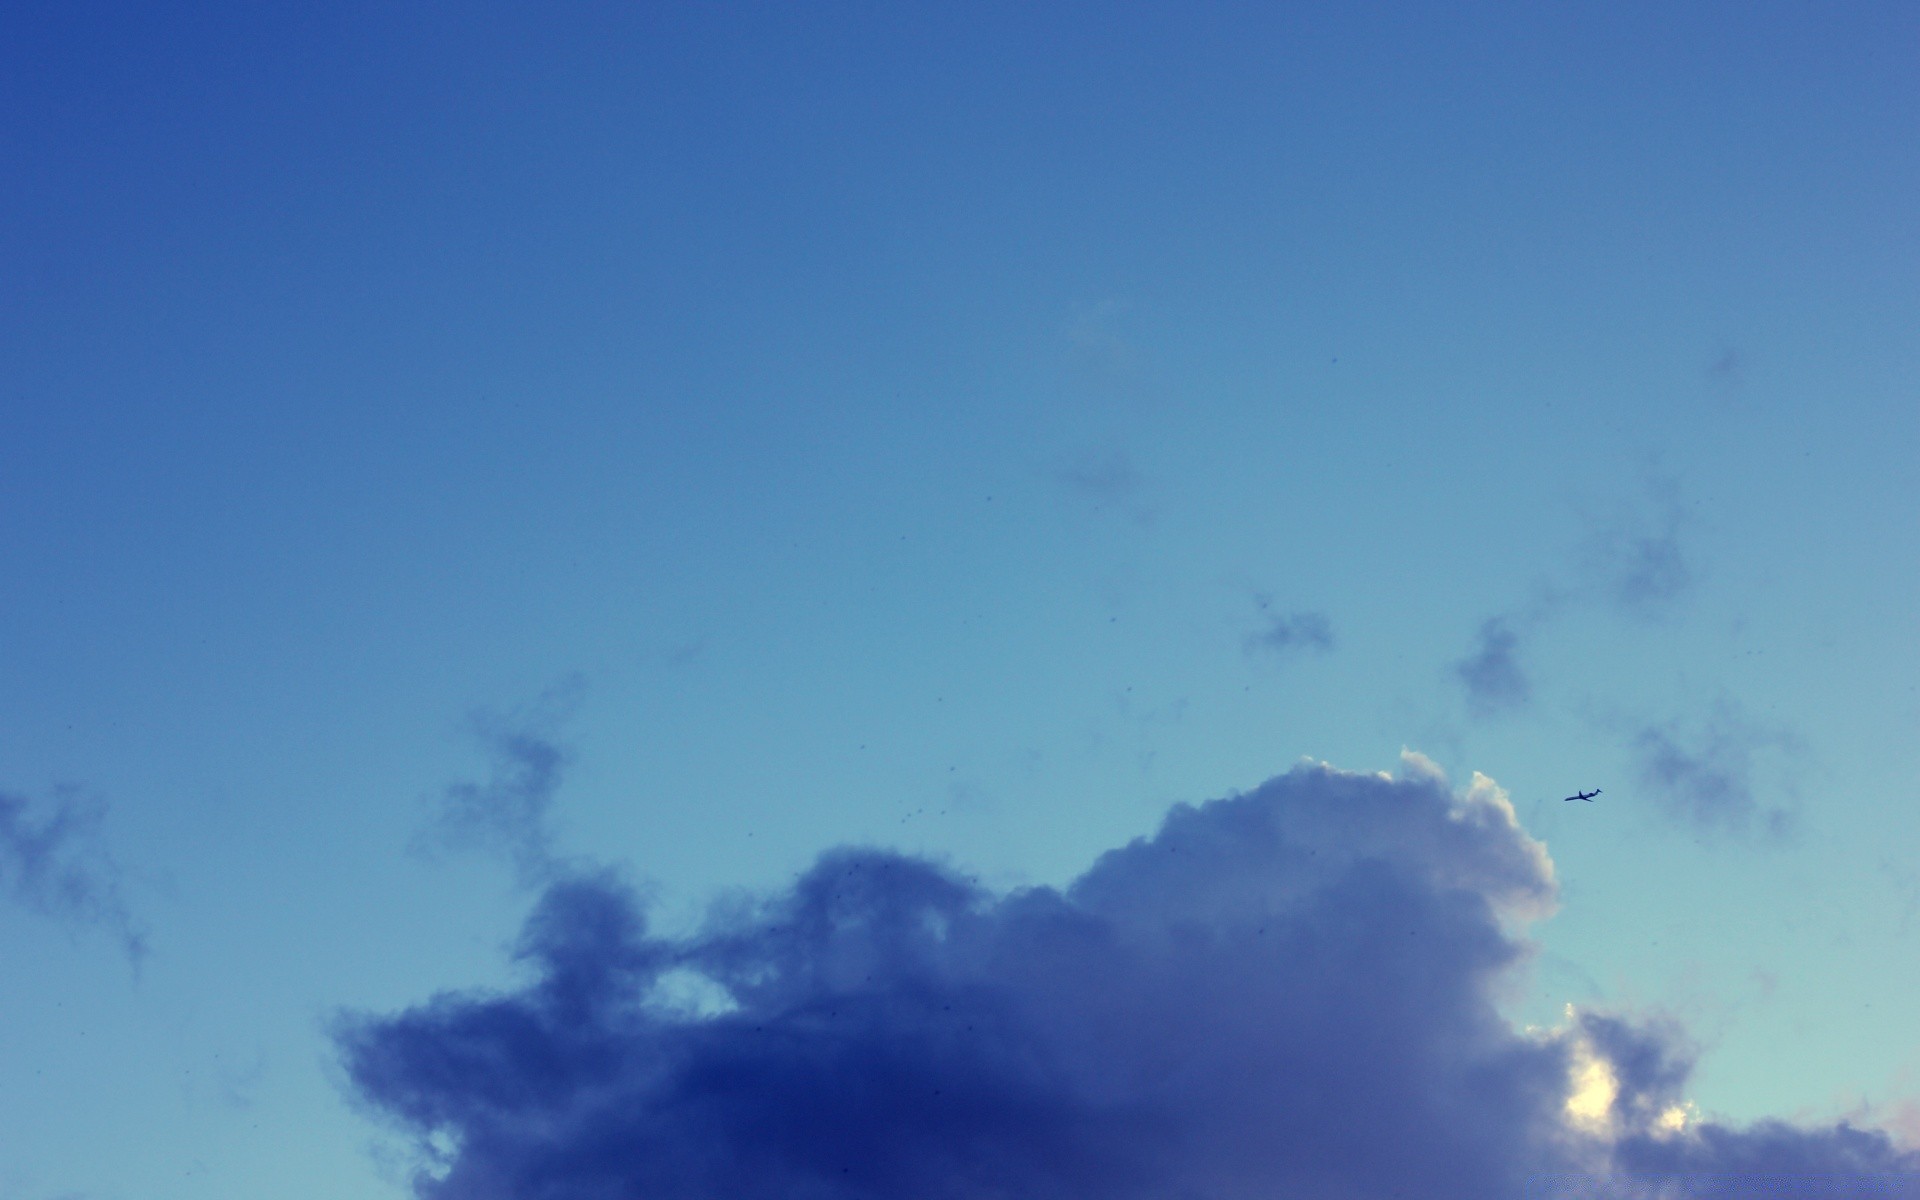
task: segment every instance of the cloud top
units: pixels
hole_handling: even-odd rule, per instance
[[[996,894],[938,864],[870,848],[830,851],[784,892],[719,907],[696,936],[654,936],[629,891],[609,875],[575,876],[548,889],[517,949],[530,982],[507,994],[442,995],[398,1015],[343,1018],[336,1035],[357,1096],[416,1139],[424,1159],[416,1193],[427,1200],[788,1200],[903,1200],[1344,1197],[1516,1198],[1543,1172],[1613,1170],[1622,1149],[1665,1171],[1661,1138],[1693,1139],[1692,1164],[1770,1154],[1765,1134],[1682,1132],[1659,1124],[1684,1074],[1660,1033],[1594,1019],[1548,1034],[1518,1034],[1493,1008],[1494,984],[1526,954],[1518,923],[1550,911],[1556,891],[1546,850],[1521,830],[1503,793],[1483,776],[1459,793],[1416,755],[1398,778],[1305,766],[1247,793],[1173,811],[1156,833],[1108,852],[1069,886]],[[1610,1072],[1605,1127],[1582,1128],[1566,1110],[1582,1053]],[[1842,1146],[1832,1131],[1808,1133],[1809,1161],[1894,1166],[1904,1161],[1882,1140]]]

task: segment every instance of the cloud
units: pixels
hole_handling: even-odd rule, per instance
[[[878,849],[832,850],[784,892],[718,906],[700,932],[678,939],[652,934],[630,891],[609,873],[568,877],[546,890],[516,951],[529,979],[518,991],[441,995],[399,1014],[342,1017],[334,1033],[357,1098],[415,1140],[422,1200],[959,1200],[993,1196],[1039,1200],[1249,1200],[1277,1196],[1518,1200],[1534,1178],[1604,1179],[1641,1198],[1676,1172],[1785,1163],[1831,1171],[1913,1169],[1884,1136],[1845,1128],[1742,1131],[1688,1119],[1677,1100],[1691,1062],[1665,1030],[1589,1013],[1556,1030],[1516,1032],[1491,998],[1527,952],[1523,924],[1551,913],[1557,892],[1546,849],[1519,829],[1505,793],[1483,776],[1456,793],[1427,761],[1410,755],[1400,779],[1304,766],[1251,792],[1171,812],[1157,833],[1106,853],[1069,886],[993,894],[948,867]]]
[[[1263,615],[1264,627],[1246,636],[1244,646],[1248,654],[1261,653],[1289,654],[1304,651],[1326,652],[1332,649],[1334,642],[1332,627],[1329,618],[1321,612],[1305,611],[1283,614],[1271,612],[1272,599],[1264,594],[1255,594],[1255,602]]]
[[[104,834],[105,804],[67,788],[58,789],[49,811],[37,819],[27,798],[0,792],[0,888],[15,903],[32,912],[74,926],[95,926],[110,932],[136,969],[147,955],[147,935],[132,914],[122,890],[124,871],[107,850]]]
[[[1691,586],[1693,573],[1679,539],[1685,516],[1676,479],[1650,471],[1643,482],[1643,494],[1638,504],[1593,528],[1585,542],[1582,558],[1583,590],[1622,612],[1640,620],[1656,620],[1670,612]]]
[[[569,756],[548,730],[576,706],[583,684],[572,677],[541,695],[533,705],[508,717],[479,714],[474,719],[475,732],[488,752],[491,768],[485,782],[464,781],[448,786],[439,797],[428,823],[414,839],[414,850],[428,854],[450,851],[477,851],[499,855],[511,862],[523,884],[548,883],[565,868],[555,851],[549,815]]]
[[[1495,616],[1482,623],[1474,652],[1453,664],[1452,673],[1464,686],[1470,710],[1477,716],[1489,716],[1523,707],[1531,698],[1531,684],[1519,660],[1519,635],[1508,617]]]
[[[1900,858],[1890,855],[1881,857],[1878,867],[1892,893],[1893,901],[1890,909],[1894,913],[1896,932],[1904,937],[1911,929],[1916,916],[1920,916],[1920,875]]]
[[[1117,298],[1109,298],[1081,307],[1070,316],[1062,331],[1070,360],[1090,372],[1097,381],[1110,385],[1130,380],[1140,373],[1144,360],[1141,349],[1127,329],[1133,306]]]
[[[1097,511],[1119,510],[1137,524],[1146,525],[1152,522],[1156,514],[1147,501],[1148,481],[1126,456],[1116,452],[1102,457],[1090,457],[1055,470],[1053,478],[1092,501]]]
[[[1652,470],[1644,474],[1641,494],[1608,519],[1591,519],[1574,562],[1554,580],[1539,580],[1524,603],[1483,621],[1473,651],[1452,665],[1452,676],[1464,687],[1470,712],[1483,718],[1521,709],[1532,701],[1533,685],[1519,658],[1524,635],[1530,636],[1572,611],[1604,609],[1644,622],[1658,621],[1674,610],[1692,585],[1694,574],[1679,538],[1684,516],[1676,480]]]
[[[1729,705],[1721,705],[1698,733],[1689,738],[1676,722],[1645,725],[1631,739],[1637,777],[1669,817],[1703,832],[1744,834],[1755,830],[1776,838],[1791,832],[1792,823],[1788,812],[1761,804],[1753,784],[1756,755],[1766,749],[1792,751],[1799,743],[1788,734],[1753,724]]]

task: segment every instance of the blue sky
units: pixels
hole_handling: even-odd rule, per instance
[[[1920,482],[1917,14],[1905,5],[690,6],[147,6],[18,6],[0,25],[0,743],[0,1198],[406,1196],[408,1134],[341,1041],[341,1014],[404,1014],[441,993],[538,995],[508,951],[544,896],[612,870],[696,963],[712,900],[782,891],[836,846],[882,847],[975,878],[984,895],[1083,895],[1101,854],[1153,834],[1170,807],[1251,792],[1305,760],[1396,778],[1430,806],[1434,763],[1463,797],[1484,772],[1550,856],[1559,911],[1517,932],[1536,948],[1479,986],[1509,1022],[1613,1046],[1565,1005],[1693,1047],[1680,1100],[1732,1130],[1769,1117],[1920,1135],[1920,1050],[1908,1014],[1920,927]]]

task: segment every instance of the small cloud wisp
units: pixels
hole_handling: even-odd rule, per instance
[[[507,717],[476,713],[473,725],[491,763],[485,782],[460,781],[446,787],[436,801],[427,823],[414,838],[413,851],[430,856],[445,852],[479,852],[497,855],[510,862],[523,886],[540,886],[560,877],[567,869],[556,849],[550,813],[569,758],[566,748],[548,732],[576,706],[585,683],[573,676],[541,694],[531,707]]]
[[[1767,749],[1793,751],[1799,743],[1789,734],[1764,729],[1740,716],[1731,706],[1722,705],[1695,737],[1690,738],[1674,723],[1645,725],[1633,735],[1631,743],[1638,779],[1669,817],[1702,833],[1742,835],[1757,832],[1774,839],[1791,834],[1794,825],[1788,811],[1763,805],[1753,783],[1756,754]]]
[[[1453,665],[1453,673],[1465,689],[1469,709],[1477,716],[1490,716],[1524,707],[1532,697],[1531,684],[1519,660],[1520,638],[1512,623],[1501,617],[1493,617],[1481,624],[1474,652]]]
[[[106,806],[71,789],[60,789],[46,815],[36,818],[27,798],[0,792],[0,888],[9,899],[27,910],[72,926],[97,926],[110,932],[136,970],[147,954],[147,934],[133,916],[122,890],[124,871],[108,851],[103,832]]]
[[[1334,647],[1334,637],[1331,621],[1323,612],[1305,611],[1283,614],[1272,611],[1272,599],[1264,594],[1256,594],[1255,601],[1263,616],[1263,627],[1245,637],[1244,648],[1248,654],[1262,653],[1286,655],[1304,651],[1327,652]]]

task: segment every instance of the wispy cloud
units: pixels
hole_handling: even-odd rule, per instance
[[[1490,716],[1524,707],[1531,699],[1532,686],[1520,661],[1520,639],[1511,618],[1497,616],[1484,621],[1479,631],[1474,650],[1451,666],[1454,676],[1464,687],[1469,709],[1476,716]]]
[[[1463,688],[1470,714],[1488,717],[1523,710],[1534,699],[1533,681],[1523,662],[1525,643],[1570,611],[1603,610],[1644,622],[1662,619],[1677,609],[1695,579],[1681,540],[1684,511],[1675,479],[1651,470],[1645,473],[1639,493],[1609,516],[1591,519],[1570,563],[1550,577],[1539,580],[1526,600],[1481,622],[1472,650],[1449,666],[1452,679]]]
[[[1711,380],[1730,386],[1736,386],[1743,382],[1745,374],[1745,359],[1738,350],[1732,347],[1725,347],[1708,366],[1706,373]]]
[[[124,870],[109,852],[103,830],[107,805],[70,788],[61,788],[38,816],[28,798],[0,792],[0,886],[11,901],[30,911],[75,927],[97,927],[111,934],[136,969],[147,954],[147,934],[132,913],[123,892]]]
[[[1920,873],[1901,858],[1889,855],[1881,858],[1878,867],[1892,894],[1895,929],[1903,937],[1912,930],[1916,916],[1920,916]]]
[[[1273,598],[1263,593],[1256,593],[1254,598],[1261,615],[1261,627],[1245,637],[1243,647],[1250,654],[1289,655],[1304,652],[1327,652],[1334,647],[1334,635],[1330,619],[1323,613],[1312,611],[1299,611],[1284,613],[1273,611]]]
[[[523,884],[536,885],[551,881],[565,866],[556,852],[550,814],[569,756],[553,735],[552,728],[574,708],[585,685],[575,676],[546,692],[528,707],[505,716],[481,713],[474,718],[475,731],[489,757],[489,773],[484,781],[461,781],[447,787],[437,799],[427,824],[415,838],[414,850],[427,854],[455,851],[476,851],[499,855],[511,863]]]
[[[1151,524],[1156,514],[1149,501],[1149,482],[1128,457],[1117,452],[1099,456],[1089,456],[1059,467],[1052,473],[1056,480],[1092,503],[1097,511],[1118,513],[1141,525]]]
[[[1069,359],[1101,381],[1110,384],[1129,380],[1138,375],[1143,365],[1142,350],[1128,330],[1134,306],[1120,299],[1110,297],[1076,309],[1068,318],[1062,331]]]
[[[1757,755],[1768,750],[1791,752],[1799,746],[1796,739],[1784,731],[1766,728],[1748,719],[1730,705],[1721,704],[1700,727],[1689,732],[1677,722],[1644,725],[1631,736],[1637,778],[1669,817],[1702,832],[1783,836],[1792,830],[1792,820],[1785,810],[1763,804],[1757,794],[1754,781]]]
[[[1669,475],[1648,471],[1638,501],[1608,519],[1596,521],[1584,541],[1579,586],[1573,598],[1596,597],[1619,612],[1646,621],[1669,615],[1691,586],[1694,574],[1680,541],[1685,516],[1677,481]]]
[[[1550,912],[1557,892],[1545,849],[1519,829],[1505,794],[1482,776],[1458,792],[1415,755],[1400,778],[1304,767],[1240,796],[1173,810],[1157,833],[1108,852],[1070,886],[993,894],[941,865],[880,850],[828,852],[788,890],[718,908],[702,931],[678,939],[652,934],[630,891],[606,874],[565,878],[547,889],[518,947],[532,982],[514,993],[444,994],[398,1015],[344,1018],[335,1031],[356,1095],[417,1140],[423,1200],[532,1200],[557,1196],[854,1200],[1004,1196],[1111,1200],[1292,1195],[1517,1200],[1537,1177],[1606,1178],[1618,1197],[1650,1198],[1682,1172],[1787,1167],[1833,1173],[1915,1168],[1885,1137],[1846,1128],[1741,1130],[1689,1118],[1681,1097],[1691,1060],[1682,1038],[1617,1015],[1581,1014],[1560,1029],[1522,1034],[1500,1017],[1494,996],[1526,950],[1515,929]]]

